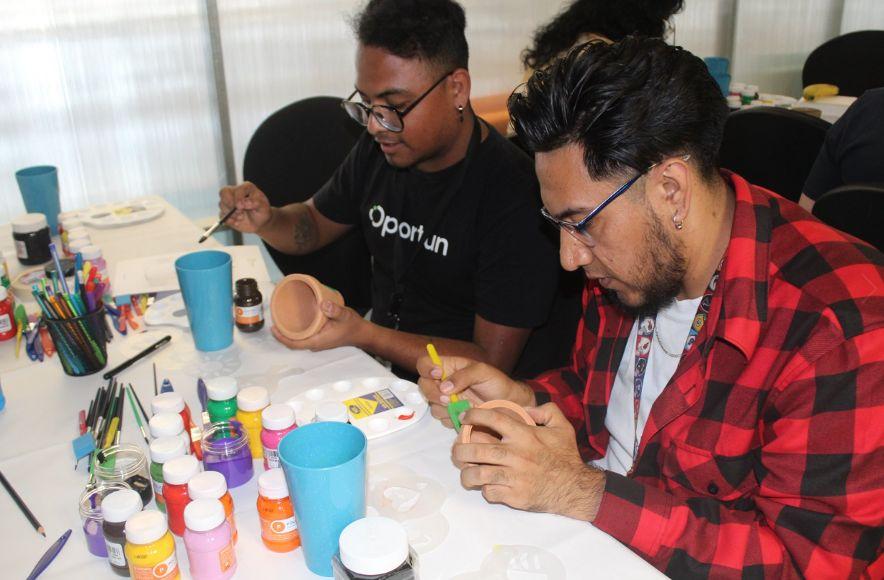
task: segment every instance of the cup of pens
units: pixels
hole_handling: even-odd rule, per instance
[[[51,336],[65,373],[71,376],[83,376],[92,374],[104,368],[107,362],[107,343],[109,339],[109,329],[106,324],[104,305],[100,296],[93,296],[88,293],[83,285],[76,284],[72,291],[64,279],[57,280],[53,278],[50,285],[32,286],[32,292],[42,311],[42,317]],[[59,272],[61,270],[54,244],[50,244],[50,249]]]

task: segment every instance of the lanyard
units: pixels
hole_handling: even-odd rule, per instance
[[[406,241],[397,236],[394,242],[393,255],[393,277],[394,287],[391,296],[387,316],[394,329],[398,330],[400,326],[400,312],[406,296],[405,275],[409,267],[421,249],[421,243],[413,243],[406,249]],[[470,141],[465,156],[457,173],[449,182],[442,196],[433,220],[426,225],[425,231],[433,232],[440,222],[448,206],[462,186],[475,152],[481,141],[481,121],[478,117],[474,117],[474,126]],[[404,207],[404,203],[399,207]]]
[[[638,427],[642,390],[656,324],[656,314],[643,316],[639,319],[635,346],[634,377],[633,391],[634,431],[633,466],[637,460],[639,444]],[[680,359],[688,353],[695,342],[707,319],[712,297],[718,282],[722,266],[723,259],[713,274],[701,300],[682,351]]]

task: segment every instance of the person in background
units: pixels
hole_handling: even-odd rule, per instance
[[[546,68],[557,58],[576,45],[593,40],[609,43],[615,42],[631,34],[650,37],[663,37],[666,31],[668,20],[683,8],[683,0],[574,0],[551,21],[537,29],[533,37],[533,44],[522,52],[522,62],[529,75],[531,71]]]
[[[392,362],[402,376],[412,373],[429,340],[441,351],[475,358],[508,371],[514,367],[533,327],[541,325],[547,317],[558,277],[553,244],[542,235],[538,188],[529,157],[474,115],[469,103],[471,85],[463,8],[451,0],[370,0],[353,23],[357,39],[355,91],[342,103],[347,113],[368,128],[330,180],[310,200],[275,209],[252,183],[221,189],[220,213],[237,208],[228,224],[242,232],[254,232],[274,248],[292,254],[307,254],[331,242],[355,226],[362,230],[372,256],[372,314],[369,322],[350,309],[327,301],[320,305],[329,322],[313,337],[293,342],[274,330],[276,338],[291,348],[321,350],[350,344]],[[299,137],[322,139],[321,134]]]
[[[420,386],[439,419],[454,392],[472,403],[461,422],[502,436],[452,446],[464,487],[480,490],[487,500],[525,510],[554,513],[582,520],[613,536],[670,577],[884,578],[884,258],[810,216],[798,206],[718,167],[717,155],[728,110],[721,92],[701,59],[659,40],[628,37],[613,45],[590,42],[530,79],[524,93],[511,96],[509,108],[518,135],[533,152],[546,217],[561,228],[561,266],[585,273],[584,314],[570,364],[526,382],[513,381],[500,371],[461,357],[443,357],[441,369],[425,357],[419,362]],[[507,399],[525,407],[538,426],[529,426],[497,410],[474,407],[490,399]]]
[[[798,203],[811,212],[814,204],[823,194],[842,185],[858,183],[884,183],[884,87],[867,91],[849,107],[842,117],[838,119],[830,129],[805,184]]]

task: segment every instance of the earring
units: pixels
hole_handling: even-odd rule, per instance
[[[682,230],[684,226],[683,221],[679,220],[677,214],[675,214],[672,219],[676,230]]]
[[[464,120],[464,107],[460,104],[457,108],[457,110],[459,114],[459,121],[462,123]]]

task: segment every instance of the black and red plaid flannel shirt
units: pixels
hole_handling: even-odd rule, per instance
[[[731,238],[707,323],[652,408],[642,436],[638,463],[626,477],[609,472],[595,526],[615,537],[665,573],[674,577],[785,577],[836,578],[884,575],[884,304],[884,260],[879,252],[818,222],[794,204],[725,171],[737,194]],[[608,301],[598,285],[590,281],[584,294],[584,313],[569,367],[547,373],[530,382],[541,403],[552,399],[573,422],[585,461],[604,455],[610,438],[604,424],[612,387],[634,320]]]

